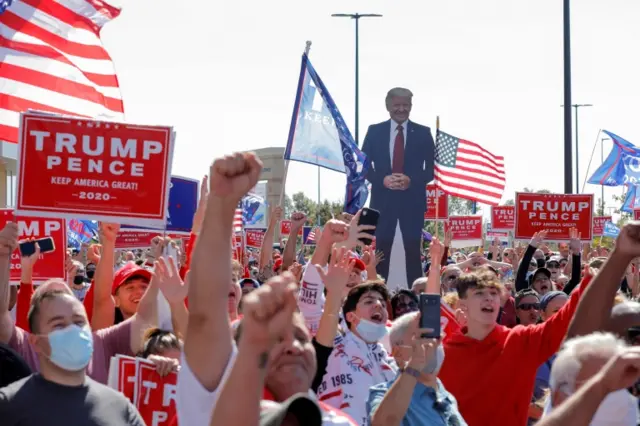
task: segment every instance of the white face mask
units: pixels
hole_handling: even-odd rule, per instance
[[[625,389],[608,394],[602,402],[592,419],[590,426],[636,426],[638,414],[638,400]]]

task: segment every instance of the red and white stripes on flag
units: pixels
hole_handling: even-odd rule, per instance
[[[243,209],[239,204],[236,209],[234,214],[233,225],[234,232],[242,232],[244,224],[243,217]]]
[[[506,182],[504,164],[504,157],[494,155],[479,145],[473,142],[457,138],[444,132],[438,131],[436,139],[435,170],[435,181],[438,187],[451,195],[495,206],[499,204],[503,194]]]
[[[0,16],[0,140],[17,143],[18,135],[19,113],[30,109],[61,114],[110,120],[123,120],[124,109],[118,82],[112,60],[102,45],[100,38],[100,30],[105,24],[118,16],[121,11],[100,0],[20,0],[12,3]]]
[[[307,237],[307,242],[314,242],[315,240],[315,235],[316,227],[312,228]]]

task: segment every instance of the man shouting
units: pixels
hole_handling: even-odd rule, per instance
[[[391,289],[406,288],[417,278],[422,276],[420,256],[420,240],[426,206],[426,184],[434,178],[434,142],[429,128],[409,121],[412,104],[413,92],[403,88],[394,88],[389,91],[386,97],[386,108],[390,116],[390,120],[370,126],[363,143],[363,151],[372,163],[367,174],[367,179],[372,185],[370,207],[382,213],[376,229],[376,248],[384,253],[384,258],[378,265],[378,273],[387,279],[387,283]]]

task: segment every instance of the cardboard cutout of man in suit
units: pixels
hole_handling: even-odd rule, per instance
[[[392,288],[410,286],[416,278],[423,276],[421,265],[421,233],[424,223],[424,213],[426,209],[426,184],[434,178],[434,142],[429,127],[423,126],[409,120],[412,104],[413,92],[403,88],[394,88],[389,91],[386,97],[386,108],[390,116],[390,120],[370,126],[365,137],[362,149],[371,162],[367,177],[372,186],[371,191],[370,208],[377,210],[381,213],[376,230],[376,249],[383,252],[385,258],[378,265],[378,273],[386,279],[389,275],[392,247],[395,239],[397,245],[401,239],[405,254],[404,265],[393,265],[394,268],[405,266],[407,283],[386,283]]]

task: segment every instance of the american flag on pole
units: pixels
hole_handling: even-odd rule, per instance
[[[494,155],[476,143],[455,137],[438,130],[436,140],[435,167],[435,181],[437,186],[444,191],[452,195],[490,205],[499,205],[505,186],[505,180],[504,157]]]
[[[104,25],[119,15],[120,10],[100,0],[0,0],[0,140],[17,143],[18,137],[19,113],[30,109],[59,114],[111,120],[123,120],[124,109],[118,82],[112,60],[101,44],[100,31]]]

